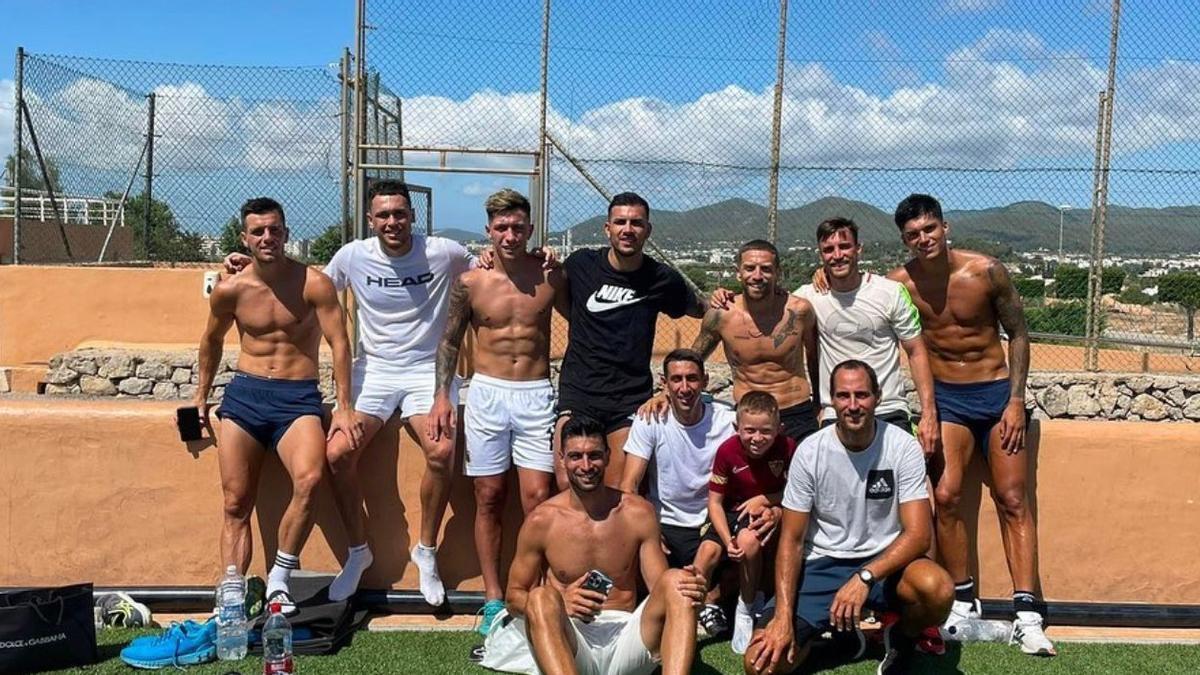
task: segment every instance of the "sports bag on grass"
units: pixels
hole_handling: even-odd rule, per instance
[[[0,673],[16,673],[68,668],[72,666],[94,664],[97,659],[97,651],[93,607],[93,585],[88,583],[62,587],[0,592]]]

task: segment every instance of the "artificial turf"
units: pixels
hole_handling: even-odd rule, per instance
[[[1060,655],[1052,659],[1036,658],[1023,655],[1013,647],[997,644],[973,644],[961,649],[952,644],[947,654],[941,657],[919,657],[918,672],[935,674],[974,673],[1016,674],[1033,673],[1049,675],[1070,674],[1200,673],[1200,645],[1151,645],[1063,643],[1058,645]],[[466,660],[470,649],[481,641],[474,632],[407,632],[361,632],[355,635],[351,645],[333,656],[301,656],[296,659],[297,675],[324,674],[410,673],[424,675],[489,673]],[[59,672],[101,673],[128,673],[133,671],[119,660],[119,650],[134,637],[151,631],[107,629],[98,634],[102,662],[90,668]],[[740,658],[730,652],[727,640],[702,642],[698,661],[691,671],[698,674],[741,673]],[[222,662],[186,668],[189,673],[219,675],[235,672],[245,675],[257,675],[262,669],[261,659],[249,658],[238,662]],[[875,673],[876,661],[865,660],[856,663],[828,664],[831,668],[821,671],[848,675]]]

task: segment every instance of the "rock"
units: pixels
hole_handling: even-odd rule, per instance
[[[1056,381],[1052,375],[1044,373],[1031,373],[1028,377],[1028,386],[1039,389],[1049,386],[1056,383]]]
[[[1106,415],[1111,415],[1116,406],[1120,396],[1120,392],[1114,384],[1112,380],[1106,380],[1100,384],[1097,396],[1097,402],[1102,413]]]
[[[1177,386],[1167,391],[1165,395],[1168,400],[1177,406],[1183,405],[1187,398],[1182,387]]]
[[[226,371],[215,376],[213,380],[213,386],[223,386],[231,382],[236,373],[230,371]]]
[[[76,356],[67,360],[67,367],[81,374],[90,375],[96,375],[98,371],[98,365],[93,357]]]
[[[1044,410],[1039,407],[1036,407],[1032,410],[1031,417],[1034,420],[1046,420],[1051,418]]]
[[[171,374],[170,381],[176,385],[183,384],[190,382],[192,375],[190,368],[182,367],[176,367]]]
[[[50,395],[66,395],[77,394],[81,392],[80,386],[76,384],[68,385],[61,385],[48,383],[45,388],[45,394]]]
[[[169,380],[172,375],[172,368],[164,361],[156,359],[152,359],[144,362],[137,366],[136,371],[137,377],[153,380]]]
[[[1048,416],[1052,418],[1065,416],[1068,412],[1069,404],[1068,393],[1060,386],[1056,384],[1048,387],[1041,392],[1038,397],[1038,402]]]
[[[82,394],[93,396],[117,396],[118,390],[111,380],[104,378],[91,375],[82,375],[79,383]]]
[[[1074,416],[1093,416],[1100,412],[1101,408],[1093,394],[1092,386],[1078,384],[1070,387],[1067,393],[1067,413]]]
[[[1168,376],[1157,376],[1153,378],[1153,386],[1158,389],[1165,390],[1169,390],[1178,386],[1178,382],[1177,378]]]
[[[1167,409],[1163,402],[1152,396],[1147,394],[1140,394],[1132,400],[1129,410],[1131,414],[1147,420],[1160,420],[1166,418],[1168,415]]]
[[[63,364],[65,356],[62,354],[57,354],[50,358],[49,364],[49,368],[54,369],[58,368]]]
[[[1189,419],[1196,420],[1200,420],[1200,394],[1196,394],[1188,398],[1182,410],[1183,416]]]
[[[197,387],[193,384],[178,384],[177,394],[180,399],[190,400],[194,398],[197,390]]]
[[[129,377],[120,381],[118,385],[118,389],[121,393],[129,395],[141,395],[151,393],[153,385],[152,380],[136,377]]]
[[[1149,390],[1154,384],[1154,379],[1148,376],[1136,376],[1129,378],[1126,382],[1126,384],[1131,391],[1131,393],[1143,393]]]
[[[52,385],[58,385],[62,386],[74,384],[80,375],[66,366],[60,365],[49,370],[45,377],[45,383]]]
[[[1125,384],[1119,384],[1117,388],[1120,393],[1124,395],[1132,397],[1134,393],[1130,387]]]
[[[191,368],[196,362],[198,358],[196,352],[172,352],[166,362],[174,368]]]
[[[176,398],[178,392],[176,384],[169,382],[158,382],[153,385],[152,394],[155,399],[163,400]]]
[[[99,368],[98,375],[105,378],[114,379],[129,377],[134,375],[135,369],[134,360],[130,355],[122,353],[117,353],[109,356]]]

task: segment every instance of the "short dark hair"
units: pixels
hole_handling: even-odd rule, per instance
[[[608,205],[607,214],[610,218],[613,208],[620,206],[640,206],[645,209],[647,220],[650,216],[650,207],[647,201],[639,195],[633,192],[622,192],[612,197]]]
[[[739,414],[743,412],[758,413],[767,413],[778,417],[779,413],[778,403],[773,395],[767,392],[761,391],[751,391],[742,396],[736,406],[736,412]]]
[[[830,379],[830,397],[834,397],[836,377],[839,372],[843,370],[861,370],[867,373],[872,392],[877,398],[881,395],[881,391],[877,375],[874,369],[868,364],[863,361],[856,359],[849,359],[836,365],[831,372]]]
[[[668,353],[664,359],[662,368],[665,377],[668,373],[668,368],[671,363],[682,361],[692,363],[696,365],[702,375],[706,372],[702,356],[697,352],[691,349],[685,348],[677,348]]]
[[[897,205],[894,215],[894,221],[899,230],[903,230],[905,223],[917,218],[928,215],[932,216],[940,221],[944,219],[940,203],[937,199],[927,194],[913,193],[904,199]]]
[[[604,426],[598,421],[591,417],[584,415],[572,415],[564,425],[561,431],[561,441],[562,445],[561,452],[565,452],[567,442],[570,438],[581,437],[594,437],[600,439],[601,443],[605,450],[608,450],[607,440]]]
[[[746,242],[739,247],[737,254],[737,259],[739,264],[744,253],[750,251],[765,251],[771,253],[774,257],[775,262],[778,267],[780,260],[778,251],[775,245],[766,240],[760,239],[755,239]]]
[[[413,207],[408,185],[401,181],[390,179],[378,179],[369,181],[366,193],[364,207],[365,212],[370,213],[371,204],[374,198],[378,196],[403,196],[409,209]]]
[[[820,243],[827,239],[840,230],[846,229],[850,231],[856,244],[859,242],[858,228],[857,224],[851,219],[842,217],[833,217],[823,221],[817,226],[816,233],[817,242]]]
[[[278,213],[282,224],[286,225],[286,219],[282,205],[277,201],[268,197],[258,197],[247,200],[240,208],[240,217],[242,228],[245,229],[246,219],[248,215],[263,215],[274,212]]]

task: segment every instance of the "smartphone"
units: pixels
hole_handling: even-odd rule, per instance
[[[608,576],[598,570],[593,569],[589,571],[581,587],[588,590],[598,591],[607,597],[614,584],[613,580]]]
[[[184,442],[201,440],[202,436],[199,412],[198,408],[194,406],[189,406],[185,407],[181,407],[176,410],[177,425],[180,436],[180,440]]]

